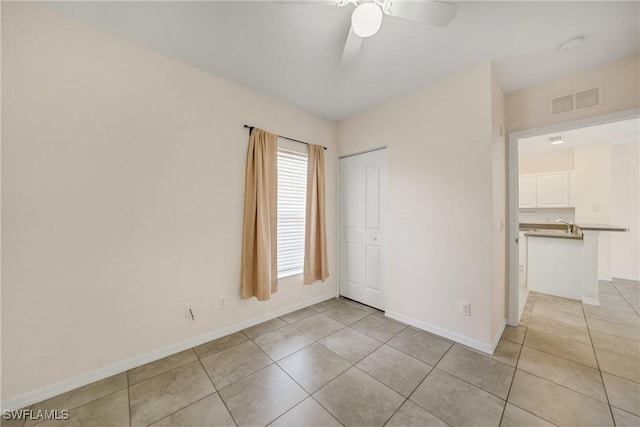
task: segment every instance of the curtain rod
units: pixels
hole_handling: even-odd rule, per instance
[[[291,138],[284,136],[280,135],[276,135],[281,138],[282,138],[295,142],[301,143],[306,145],[310,145],[309,143]],[[245,128],[249,128],[250,133],[250,135],[255,126],[250,126],[245,124],[244,127]],[[328,148],[323,146],[324,150],[328,150],[326,149]]]

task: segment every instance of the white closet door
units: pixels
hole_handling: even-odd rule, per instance
[[[386,148],[341,159],[340,164],[340,293],[344,296],[382,310],[385,310],[385,293],[384,286],[385,268],[387,172],[386,167]]]

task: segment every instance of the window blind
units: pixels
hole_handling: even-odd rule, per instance
[[[307,154],[293,151],[278,147],[277,156],[278,181],[277,218],[277,258],[278,277],[282,277],[302,273],[304,260],[305,224],[306,198],[307,164]]]

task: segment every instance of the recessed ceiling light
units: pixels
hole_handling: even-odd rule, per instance
[[[567,50],[577,48],[581,46],[584,42],[584,38],[585,37],[581,36],[580,37],[576,37],[566,41],[560,45],[559,49],[562,50]]]
[[[563,144],[564,142],[563,138],[560,136],[552,136],[554,137],[549,137],[548,140],[551,145],[554,145]]]

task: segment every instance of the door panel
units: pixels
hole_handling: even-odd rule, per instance
[[[372,165],[367,165],[365,177],[365,184],[366,188],[365,193],[365,200],[366,204],[365,209],[365,223],[367,228],[379,228],[379,190],[380,186],[379,179],[379,169],[371,166]]]
[[[360,229],[362,216],[362,202],[360,198],[362,179],[361,175],[357,169],[352,169],[347,172],[346,182],[345,182],[347,190],[346,206],[347,210],[347,227]]]
[[[348,283],[357,284],[361,283],[360,274],[360,268],[358,268],[361,264],[361,245],[358,243],[353,243],[347,242],[346,249],[347,247],[346,270],[346,279]]]
[[[380,254],[380,247],[378,246],[367,245],[365,248],[365,279],[366,289],[369,291],[375,291],[380,292],[379,274]]]
[[[384,309],[384,283],[385,265],[384,260],[386,235],[385,231],[386,215],[386,150],[380,150],[349,157],[340,160],[340,293],[346,297],[380,309]]]

